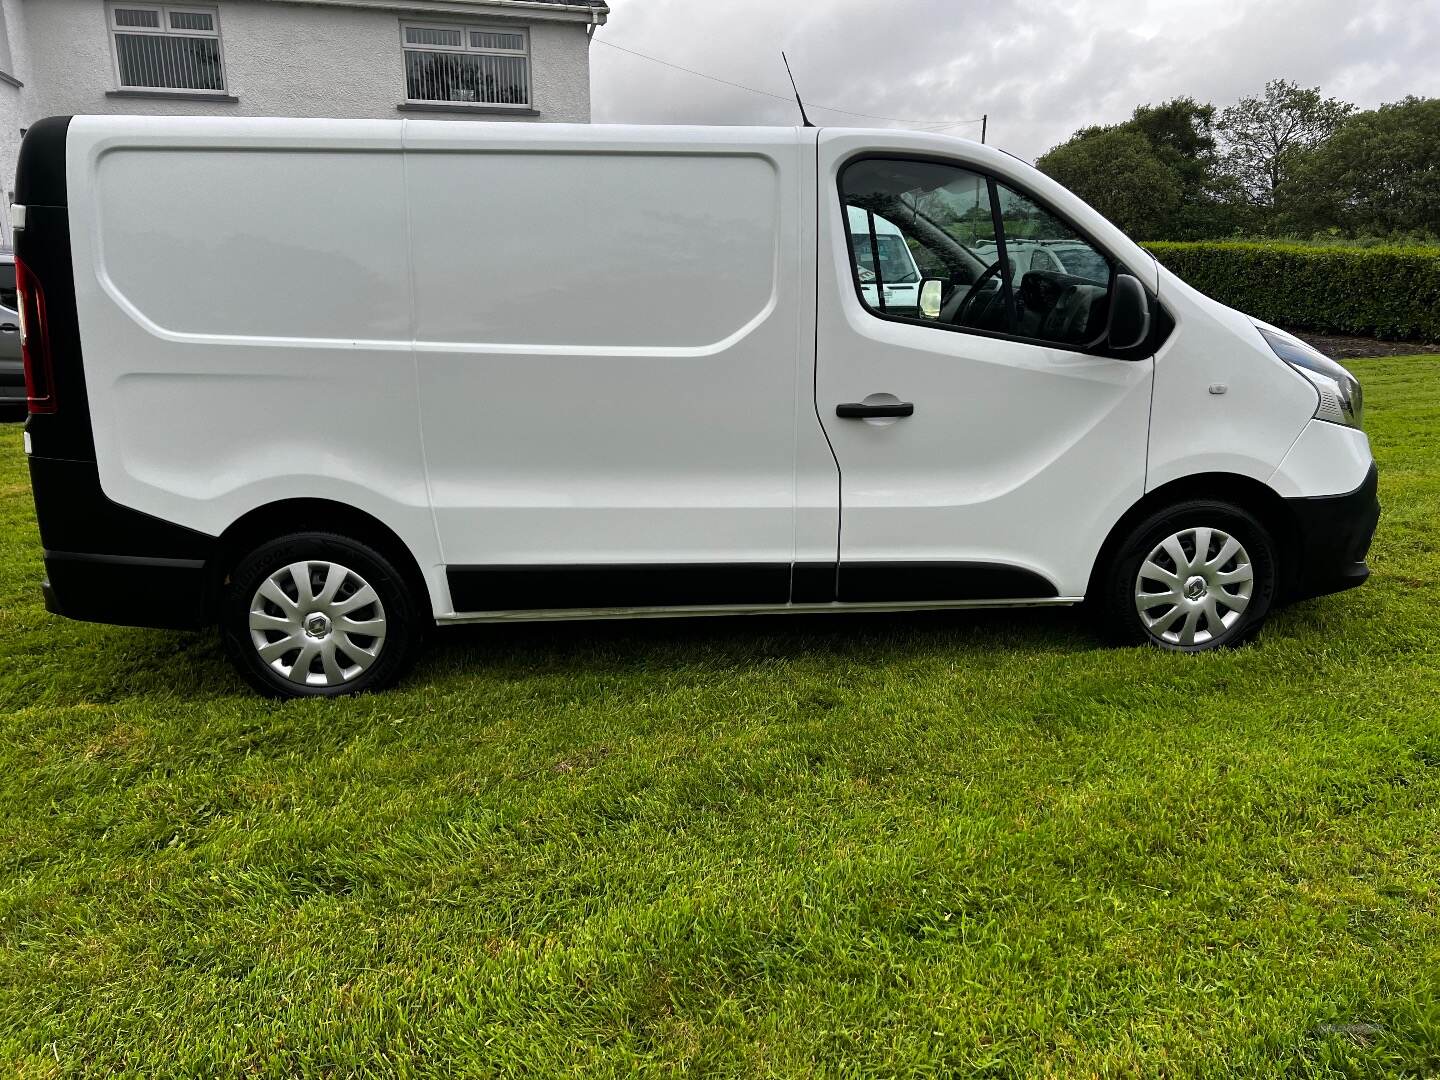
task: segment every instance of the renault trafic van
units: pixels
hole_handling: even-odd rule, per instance
[[[21,150],[15,216],[29,411],[25,441],[45,556],[47,607],[70,618],[155,627],[217,626],[240,672],[263,693],[330,696],[388,685],[412,662],[426,624],[679,615],[1081,605],[1110,638],[1184,652],[1246,641],[1276,605],[1360,585],[1379,511],[1359,385],[1346,371],[1293,337],[1201,296],[1068,191],[1010,155],[965,140],[901,131],[571,126],[479,123],[110,116],[47,119],[31,127]],[[1023,269],[1005,254],[1012,241],[1061,250],[1064,269]],[[903,273],[923,272],[911,303],[890,291],[892,226],[904,241]]]

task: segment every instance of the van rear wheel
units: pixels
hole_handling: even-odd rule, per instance
[[[1138,525],[1124,540],[1106,570],[1097,604],[1108,631],[1117,640],[1184,652],[1199,652],[1243,643],[1254,637],[1265,623],[1276,592],[1277,569],[1274,539],[1262,523],[1245,509],[1224,502],[1196,500],[1160,511]]]
[[[340,696],[381,689],[398,680],[412,664],[420,635],[418,608],[412,590],[385,555],[361,542],[335,534],[306,531],[264,543],[236,566],[226,587],[221,606],[221,632],[226,651],[242,676],[259,692],[272,697]]]

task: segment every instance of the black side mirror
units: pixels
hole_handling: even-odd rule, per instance
[[[1112,352],[1123,353],[1133,352],[1146,344],[1150,338],[1151,318],[1149,297],[1140,281],[1131,274],[1117,273],[1112,291],[1106,335],[1107,346]]]

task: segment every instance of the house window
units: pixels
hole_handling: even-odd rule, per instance
[[[521,107],[530,106],[530,68],[528,32],[523,29],[446,25],[402,24],[407,100],[420,103],[468,103]]]
[[[116,3],[109,8],[118,84],[123,89],[183,90],[223,92],[225,88],[217,12],[216,8],[172,5]]]

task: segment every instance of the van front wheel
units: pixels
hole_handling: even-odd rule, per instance
[[[1243,508],[1217,501],[1191,501],[1159,512],[1139,524],[1122,543],[1106,571],[1097,605],[1112,636],[1124,642],[1145,643],[1170,651],[1198,652],[1243,643],[1258,633],[1268,615],[1276,590],[1277,572],[1274,540],[1261,522]]]
[[[226,651],[243,677],[258,691],[272,697],[340,696],[384,688],[397,680],[411,664],[420,637],[416,601],[401,575],[383,554],[358,541],[330,533],[305,532],[267,542],[241,561],[231,574],[222,599],[221,632]]]

